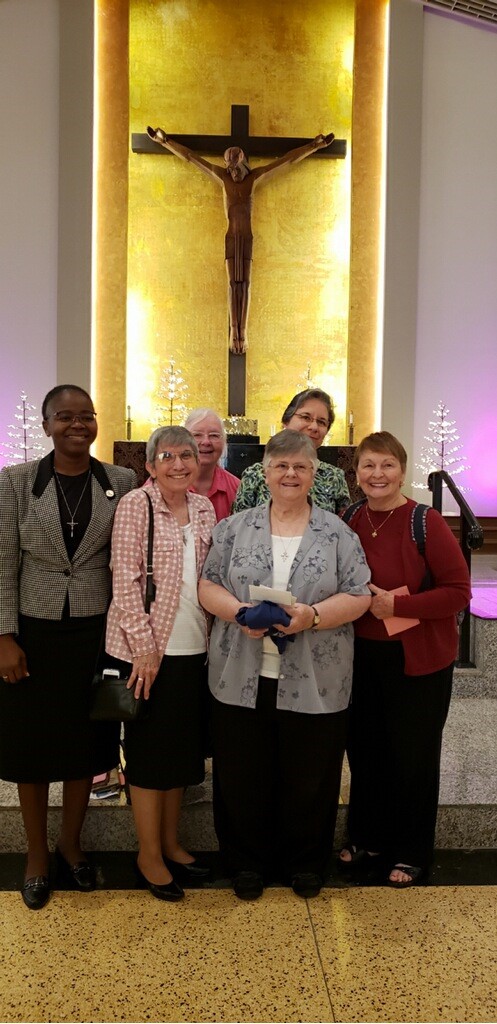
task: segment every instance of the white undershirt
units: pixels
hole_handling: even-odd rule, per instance
[[[275,535],[271,535],[273,564],[272,587],[281,590],[286,590],[292,564],[301,542],[303,536],[291,537],[282,537]],[[263,637],[263,655],[261,669],[261,675],[271,678],[279,679],[280,667],[280,656],[276,646],[270,637]]]
[[[198,601],[198,589],[196,565],[195,540],[190,522],[182,528],[184,545],[182,582],[178,607],[165,653],[171,656],[189,655],[200,654],[206,652],[205,618]]]

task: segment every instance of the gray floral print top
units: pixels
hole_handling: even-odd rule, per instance
[[[277,705],[279,709],[315,714],[341,711],[348,706],[352,680],[353,646],[353,626],[349,623],[334,629],[299,632],[281,655]],[[291,567],[288,588],[299,602],[313,605],[337,593],[370,596],[368,585],[370,574],[359,538],[335,515],[313,504],[309,522]],[[203,568],[203,577],[222,586],[240,601],[249,603],[249,584],[271,585],[273,572],[269,511],[268,503],[224,519],[214,528],[211,548]],[[236,624],[216,618],[211,635],[209,663],[209,687],[215,698],[224,703],[254,708],[256,704],[262,655],[262,641],[247,637]]]

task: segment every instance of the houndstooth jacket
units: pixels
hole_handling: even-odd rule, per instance
[[[91,457],[92,514],[89,525],[73,559],[69,559],[63,537],[53,469],[53,452],[40,460],[4,468],[0,473],[0,634],[18,633],[18,614],[57,620],[61,618],[68,594],[72,616],[80,617],[105,613],[109,601],[111,581],[109,565],[111,532],[114,515],[119,499],[137,484],[133,470],[102,463]]]

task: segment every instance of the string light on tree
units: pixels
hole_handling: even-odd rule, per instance
[[[158,407],[158,419],[160,425],[174,425],[183,425],[186,418],[187,412],[188,386],[176,365],[174,359],[170,359],[168,368],[162,371],[158,391],[159,400],[166,400],[165,404],[161,403]]]
[[[8,425],[7,434],[13,440],[5,442],[0,442],[1,449],[0,454],[6,461],[6,465],[14,465],[19,462],[27,462],[37,459],[45,451],[45,447],[37,442],[44,437],[41,427],[39,417],[35,413],[36,406],[28,402],[26,394],[23,390],[20,394],[20,403],[16,407],[17,411],[14,416],[18,423]]]
[[[305,372],[301,375],[297,382],[296,389],[297,393],[300,393],[302,391],[316,388],[318,386],[312,377],[311,372],[311,362],[308,360]]]
[[[458,444],[459,437],[454,420],[449,419],[449,408],[440,400],[434,412],[436,419],[429,422],[429,434],[424,437],[428,444],[421,447],[420,461],[414,465],[424,474],[424,482],[413,482],[413,488],[426,489],[428,476],[432,471],[444,470],[453,477],[470,468],[464,455],[456,454],[463,448],[462,444]],[[461,492],[468,489],[458,485]]]

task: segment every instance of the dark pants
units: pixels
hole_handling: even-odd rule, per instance
[[[355,643],[354,671],[348,752],[351,771],[351,788],[348,825],[350,842],[359,848],[384,853],[392,862],[426,867],[432,859],[438,802],[440,762],[442,735],[451,697],[453,666],[422,676],[405,676],[402,643],[371,641],[358,638]]]
[[[277,876],[288,882],[297,872],[315,872],[324,876],[332,850],[347,725],[347,711],[331,714],[306,714],[276,709],[277,680],[260,677],[256,709],[224,704],[212,698],[211,717],[214,764],[214,818],[221,851],[231,875],[243,870],[254,870],[269,878]]]

